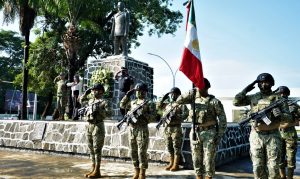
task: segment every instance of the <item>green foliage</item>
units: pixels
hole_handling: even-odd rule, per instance
[[[96,70],[92,73],[92,78],[91,76],[89,87],[93,86],[94,84],[99,83],[103,85],[105,90],[104,96],[105,98],[109,98],[112,97],[113,83],[114,85],[113,77],[113,73],[108,69],[100,67],[100,68]]]
[[[58,75],[60,71],[63,71],[63,67],[65,62],[65,56],[64,49],[60,45],[61,40],[55,32],[48,32],[43,34],[43,36],[38,37],[31,45],[30,51],[30,55],[29,60],[27,66],[29,69],[29,79],[28,90],[36,93],[40,96],[48,95],[51,91],[55,91],[53,82],[54,78]],[[22,85],[22,74],[19,74],[15,80],[17,84]]]
[[[1,30],[0,33],[0,79],[7,81],[12,81],[16,75],[17,74],[21,72],[22,66],[22,60],[23,54],[22,41],[23,39],[21,37],[17,36],[17,33],[12,31],[7,31]]]

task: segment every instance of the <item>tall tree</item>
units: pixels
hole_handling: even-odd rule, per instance
[[[27,102],[27,97],[28,77],[28,73],[27,64],[29,56],[29,50],[30,44],[29,39],[30,35],[30,31],[34,24],[34,20],[36,16],[36,11],[33,7],[37,4],[37,1],[21,0],[5,0],[1,2],[4,14],[4,22],[9,23],[9,22],[13,22],[17,14],[19,17],[19,28],[22,35],[25,39],[24,53],[23,72],[22,93],[22,108],[21,119],[25,120],[26,118],[27,120],[27,110],[26,106]]]

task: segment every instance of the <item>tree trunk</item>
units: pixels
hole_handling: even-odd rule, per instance
[[[47,103],[42,114],[41,118],[44,119],[46,118],[47,114],[49,114],[49,111],[51,107],[53,99],[53,92],[50,92],[48,95]]]
[[[28,73],[27,64],[29,56],[29,48],[30,44],[29,39],[30,33],[30,29],[29,29],[25,31],[25,39],[24,56],[23,73],[23,78],[22,95],[22,109],[21,118],[22,120],[26,120],[27,118],[27,96],[28,78]]]

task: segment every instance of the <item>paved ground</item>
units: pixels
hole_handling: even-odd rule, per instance
[[[60,155],[55,155],[18,151],[8,151],[0,148],[0,178],[41,178],[84,178],[83,174],[89,170],[90,164],[90,160],[85,157],[79,157]],[[249,158],[243,158],[241,159],[230,163],[217,168],[216,179],[253,178],[251,162]],[[132,167],[131,163],[119,162],[108,160],[102,162],[101,168],[102,178],[107,179],[128,179],[132,177]],[[150,164],[147,174],[148,179],[164,178],[171,179],[195,179],[193,170],[182,170],[175,172],[164,171],[163,166],[156,164]],[[294,178],[300,178],[300,151],[298,150],[298,155],[297,164],[298,168],[296,172],[297,176]],[[300,149],[299,145],[298,149]]]

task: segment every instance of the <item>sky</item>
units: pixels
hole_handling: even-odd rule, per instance
[[[300,88],[300,72],[299,68],[300,64],[299,55],[300,57],[300,25],[299,21],[300,17],[300,0],[294,0],[281,1],[267,0],[194,0],[195,6],[196,21],[200,46],[201,59],[203,67],[204,75],[210,81],[212,88],[208,91],[217,96],[232,97],[250,83],[255,80],[258,75],[265,72],[272,74],[275,80],[275,84],[274,89],[281,85],[285,85],[291,88]],[[174,0],[172,9],[180,10],[184,17],[183,22],[177,32],[173,35],[164,35],[160,38],[154,35],[149,37],[146,31],[139,39],[141,46],[135,49],[131,49],[132,53],[128,55],[140,61],[148,63],[150,67],[154,67],[154,95],[161,96],[173,87],[173,78],[171,72],[165,62],[158,57],[147,54],[152,53],[161,56],[170,66],[175,73],[180,64],[185,36],[185,30],[186,8],[182,5],[185,0]],[[180,88],[182,92],[188,91],[192,87],[192,83],[184,76],[182,72],[178,71],[175,76],[176,82],[176,86]],[[17,25],[3,25],[2,28],[6,29],[10,29],[18,31]],[[294,96],[300,96],[300,94],[294,94]],[[2,21],[2,13],[0,19]],[[293,89],[291,93],[293,96]]]

